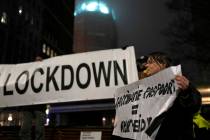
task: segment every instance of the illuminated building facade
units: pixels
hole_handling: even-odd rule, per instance
[[[77,0],[76,3],[74,15],[75,16],[74,25],[74,43],[73,48],[74,52],[82,52],[98,50],[116,48],[117,46],[117,38],[115,21],[114,21],[112,9],[108,7],[108,5],[102,1],[101,0],[95,1],[97,0]]]

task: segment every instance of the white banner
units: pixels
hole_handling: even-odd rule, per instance
[[[155,118],[159,116],[169,108],[173,103],[177,95],[177,91],[178,87],[174,79],[176,74],[181,74],[181,65],[173,67],[168,68],[154,75],[149,77],[133,83],[125,86],[118,89],[115,95],[116,116],[115,121],[115,126],[113,134],[121,137],[133,139],[138,140],[150,140],[155,138],[157,131],[159,127],[155,129],[149,137],[145,132],[149,126],[153,123]]]
[[[16,106],[25,105],[40,104],[53,103],[75,101],[88,100],[103,99],[114,98],[114,93],[117,88],[138,80],[135,58],[134,48],[129,46],[126,50],[118,49],[99,51],[76,54],[61,56],[48,59],[41,62],[26,63],[22,64],[12,65],[0,65],[0,107]]]

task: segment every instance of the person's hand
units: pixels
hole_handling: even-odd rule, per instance
[[[176,75],[175,79],[177,83],[179,88],[182,90],[186,90],[189,86],[189,80],[184,76],[180,75]]]

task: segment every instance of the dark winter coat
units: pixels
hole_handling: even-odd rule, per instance
[[[165,114],[164,118],[163,118],[155,140],[193,140],[193,115],[200,109],[201,103],[201,96],[199,92],[190,84],[188,89],[180,92],[173,105]]]

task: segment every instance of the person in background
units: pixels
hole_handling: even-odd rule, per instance
[[[23,115],[23,122],[20,131],[20,139],[23,140],[31,140],[32,138],[31,132],[32,129],[33,119],[35,123],[35,133],[34,131],[35,136],[35,140],[43,140],[45,139],[44,132],[45,117],[45,113],[46,105],[33,105],[31,106],[26,106],[22,107]],[[40,54],[35,57],[35,61],[42,61],[45,57],[46,59],[45,55]]]
[[[155,140],[192,140],[194,139],[193,134],[193,115],[200,109],[201,105],[201,96],[200,94],[192,84],[185,76],[181,75],[176,75],[175,79],[180,90],[178,91],[180,91],[171,108],[165,113],[164,114],[160,120],[160,127],[157,133]],[[149,53],[146,63],[143,65],[144,67],[140,73],[139,77],[142,78],[148,77],[153,75],[166,68],[170,67],[172,63],[172,61],[168,56],[168,55],[162,52],[154,52],[150,54]]]

